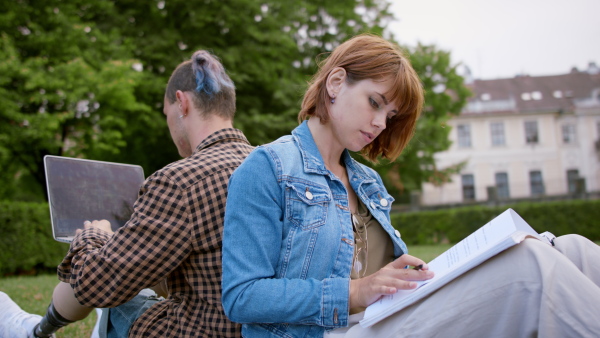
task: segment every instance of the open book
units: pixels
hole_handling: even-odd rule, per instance
[[[364,317],[359,323],[364,327],[369,327],[392,314],[420,300],[467,271],[499,253],[521,242],[528,237],[540,239],[550,245],[554,237],[551,233],[539,234],[530,226],[512,209],[508,209],[488,223],[428,263],[429,269],[435,273],[435,277],[426,281],[418,282],[417,288],[412,290],[401,290],[392,295],[385,296],[376,302],[367,307]]]

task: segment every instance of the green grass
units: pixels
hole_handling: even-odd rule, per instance
[[[50,302],[53,290],[58,282],[56,275],[41,275],[37,276],[25,276],[0,278],[0,291],[7,293],[22,309],[28,312],[43,315]],[[57,337],[90,337],[97,318],[95,312],[92,312],[86,319],[69,325],[61,329],[56,333]],[[409,247],[409,253],[428,262],[452,246],[450,245],[414,245]]]
[[[58,279],[56,275],[40,275],[38,276],[24,276],[0,278],[0,291],[7,293],[22,309],[30,313],[44,315],[51,300],[53,289],[58,284]],[[56,337],[90,337],[97,318],[94,310],[85,320],[76,322],[61,329],[56,333]]]
[[[425,261],[425,262],[429,262],[452,246],[452,244],[441,244],[437,245],[408,245],[408,253],[411,255],[421,259]]]

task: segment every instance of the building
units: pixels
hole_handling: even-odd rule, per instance
[[[446,151],[436,155],[436,166],[441,169],[465,161],[465,165],[459,174],[451,176],[451,182],[438,186],[428,183],[422,186],[421,205],[438,205],[504,199],[518,199],[536,197],[563,196],[583,191],[592,192],[600,191],[600,70],[591,62],[586,71],[572,70],[569,74],[550,76],[518,76],[513,78],[490,80],[476,80],[469,84],[473,94],[460,116],[454,118],[448,123],[452,128],[450,135],[452,146]]]

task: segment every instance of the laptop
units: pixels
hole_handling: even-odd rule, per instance
[[[83,229],[83,222],[88,221],[107,219],[110,223],[113,231],[124,225],[130,218],[133,211],[133,205],[137,198],[139,190],[144,181],[142,166],[47,155],[44,159],[44,163],[51,222],[54,240],[70,243],[73,239],[77,229]]]

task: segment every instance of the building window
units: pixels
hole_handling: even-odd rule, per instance
[[[562,130],[563,142],[566,144],[571,144],[575,143],[576,133],[574,124],[566,124],[562,126]]]
[[[543,195],[545,192],[542,175],[541,171],[531,171],[529,172],[531,196],[536,196]]]
[[[464,202],[465,201],[474,201],[475,199],[475,193],[474,176],[471,174],[465,174],[461,176],[462,183],[463,197]]]
[[[567,173],[568,193],[572,194],[577,192],[577,181],[579,178],[579,174],[577,169],[572,169],[567,171]]]
[[[537,121],[526,121],[525,124],[525,129],[526,143],[529,144],[537,144],[539,140],[538,130],[538,126]]]
[[[457,126],[458,140],[458,146],[462,148],[466,148],[471,147],[471,136],[470,125],[462,124]]]
[[[497,193],[497,197],[500,199],[508,199],[510,196],[509,192],[508,177],[507,173],[503,172],[500,172],[495,174],[495,180]]]
[[[495,122],[490,124],[491,134],[492,145],[495,146],[501,146],[505,145],[504,123],[502,122]]]

